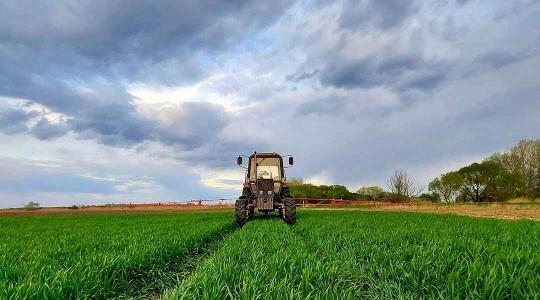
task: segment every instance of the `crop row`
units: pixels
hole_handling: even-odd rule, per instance
[[[388,212],[299,210],[297,225],[289,226],[276,217],[259,216],[240,230],[233,231],[231,211],[164,214],[136,214],[97,216],[42,217],[0,218],[0,299],[102,298],[140,296],[161,296],[166,299],[324,299],[393,298],[411,299],[428,298],[536,298],[540,289],[540,223],[531,221],[506,221],[455,216]],[[217,240],[223,240],[210,255],[207,248]],[[193,255],[198,257],[192,266],[190,259]]]
[[[431,298],[509,298],[520,299],[537,297],[540,290],[540,224],[532,221],[519,221],[515,222],[444,215],[378,212],[300,211],[297,225],[290,227],[275,219],[260,217],[232,235],[218,251],[179,286],[165,295],[169,299],[210,299],[221,298],[244,299],[307,299],[392,298],[408,299]]]
[[[137,288],[143,290],[162,289],[165,270],[175,270],[181,267],[182,259],[233,227],[229,212],[210,212],[204,213],[108,215],[102,216],[30,217],[0,218],[0,299],[18,299],[105,298],[127,294],[138,294]]]

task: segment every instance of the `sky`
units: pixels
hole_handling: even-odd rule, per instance
[[[493,152],[504,151],[523,139],[540,138],[540,1],[461,0],[451,1],[376,0],[314,1],[121,1],[6,1],[0,0],[0,207],[19,207],[32,200],[44,206],[176,201],[237,197],[240,192],[244,174],[235,163],[236,155],[267,151],[295,155],[295,166],[287,170],[288,177],[300,177],[314,184],[343,184],[353,191],[364,185],[384,185],[395,169],[405,169],[418,184],[425,185],[439,174],[482,159]]]

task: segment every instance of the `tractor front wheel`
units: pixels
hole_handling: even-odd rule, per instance
[[[241,227],[245,225],[248,220],[249,215],[248,217],[247,199],[243,198],[239,198],[241,199],[236,200],[235,207],[236,223]]]
[[[296,223],[296,205],[295,200],[291,197],[287,197],[283,199],[284,210],[283,208],[283,218],[285,222],[291,225]]]

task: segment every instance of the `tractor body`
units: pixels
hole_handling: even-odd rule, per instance
[[[284,171],[283,157],[276,153],[259,153],[255,152],[248,157],[244,156],[248,159],[244,184],[242,194],[236,202],[235,207],[236,219],[237,223],[241,226],[254,217],[255,210],[267,214],[276,211],[278,211],[280,217],[287,223],[292,224],[296,223],[296,205],[294,200],[289,191]],[[243,166],[243,156],[239,156],[237,160],[238,165]],[[288,155],[289,165],[293,165],[293,157]]]

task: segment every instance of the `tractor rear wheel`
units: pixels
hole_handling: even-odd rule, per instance
[[[255,212],[254,211],[254,207],[252,207],[248,209],[248,220],[252,220],[254,217]]]
[[[291,225],[296,223],[296,205],[295,200],[291,197],[285,197],[283,200],[284,209],[283,212],[283,218],[285,222]]]
[[[248,216],[247,199],[243,198],[239,198],[241,199],[236,200],[235,207],[236,223],[241,227],[245,225],[248,220]]]

